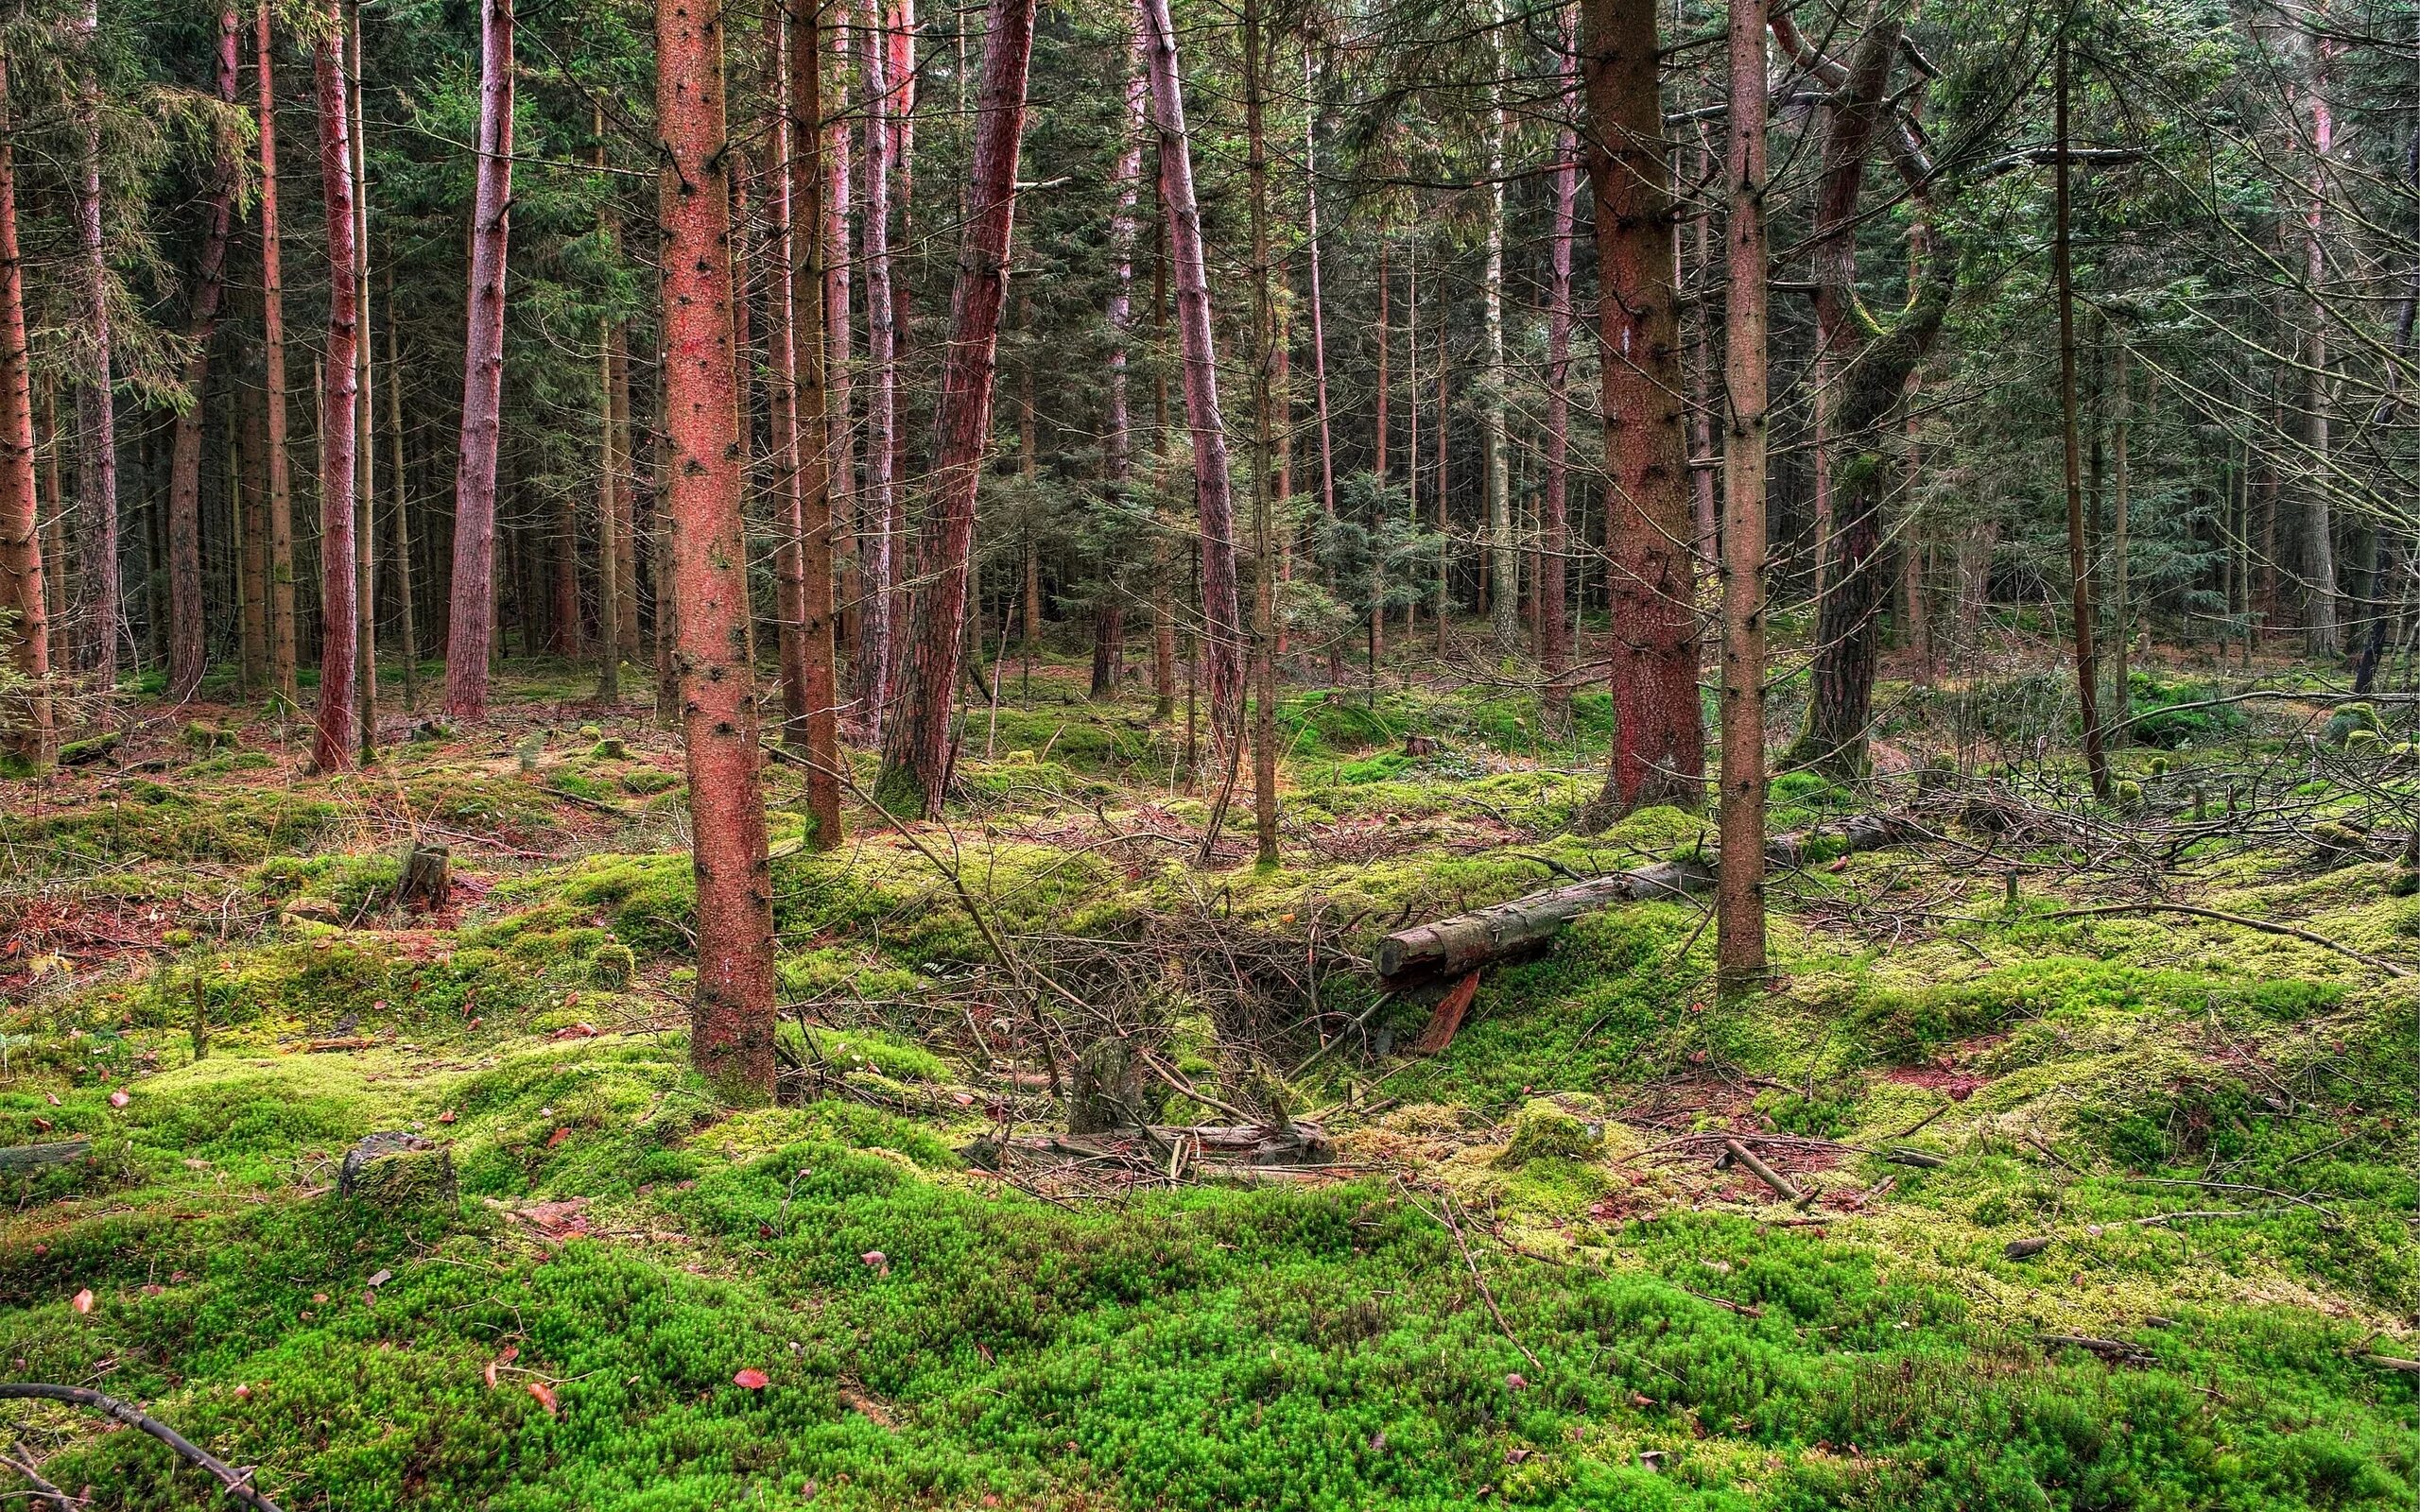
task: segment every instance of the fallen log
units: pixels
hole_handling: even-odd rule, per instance
[[[67,1163],[83,1159],[91,1153],[91,1141],[79,1138],[61,1142],[0,1147],[0,1170],[26,1169]]]
[[[1717,853],[1711,848],[1700,854],[1552,888],[1385,936],[1376,946],[1373,968],[1391,989],[1426,979],[1460,976],[1541,950],[1571,919],[1611,904],[1683,896],[1712,890],[1716,880]],[[1900,845],[1920,833],[1910,820],[1889,814],[1867,814],[1852,818],[1836,839],[1845,853]],[[1769,864],[1784,868],[1801,866],[1820,833],[1809,830],[1772,837],[1766,846]]]

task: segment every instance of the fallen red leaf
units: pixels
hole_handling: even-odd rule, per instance
[[[95,1300],[95,1295],[91,1289],[87,1288],[78,1291],[74,1297],[71,1304],[75,1312],[80,1314],[88,1314],[93,1311]]]
[[[733,1379],[735,1384],[751,1390],[760,1390],[769,1385],[769,1378],[762,1371],[752,1367],[745,1367],[736,1372]]]
[[[115,1108],[123,1108],[129,1106],[131,1100],[130,1094],[121,1090],[112,1091],[109,1095],[108,1100],[111,1106]]]
[[[549,1138],[546,1144],[547,1149],[553,1149],[569,1138],[572,1132],[569,1126],[558,1126]]]
[[[552,1388],[543,1381],[532,1380],[527,1383],[527,1389],[551,1416],[559,1416],[558,1399]]]

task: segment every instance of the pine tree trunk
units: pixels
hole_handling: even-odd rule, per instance
[[[1137,0],[1147,56],[1160,154],[1160,184],[1174,266],[1184,404],[1192,441],[1198,508],[1204,657],[1214,749],[1224,756],[1242,736],[1243,649],[1227,438],[1219,409],[1205,259],[1184,106],[1175,32],[1167,0]]]
[[[1729,12],[1730,112],[1725,165],[1728,194],[1724,373],[1727,430],[1723,454],[1722,632],[1717,902],[1718,960],[1720,971],[1734,982],[1761,974],[1766,968],[1765,851],[1766,815],[1764,644],[1769,377],[1769,253],[1766,226],[1768,77],[1766,0],[1731,0]]]
[[[71,574],[67,530],[68,515],[61,479],[63,446],[58,414],[56,377],[45,370],[42,381],[43,402],[37,450],[42,461],[42,483],[37,496],[52,503],[42,531],[43,574],[49,631],[48,662],[55,671],[71,665],[73,658],[70,608]]]
[[[893,534],[893,446],[898,395],[890,228],[891,152],[894,140],[887,115],[895,107],[881,28],[877,23],[860,30],[860,64],[866,97],[865,202],[862,235],[867,282],[867,412],[866,475],[858,530],[859,628],[851,675],[860,722],[879,740],[890,703],[889,678],[893,657],[891,614],[902,541]],[[867,0],[869,18],[879,23],[881,0]]]
[[[837,847],[843,838],[833,578],[832,429],[827,412],[823,199],[828,182],[819,125],[823,113],[821,32],[812,0],[787,0],[789,174],[790,259],[786,271],[794,323],[795,432],[800,472],[792,527],[800,545],[799,637],[803,658],[802,717],[784,732],[786,743],[801,749],[808,762],[809,846],[822,850]]]
[[[2055,129],[2053,273],[2059,324],[2060,396],[2071,582],[2075,675],[2083,748],[2090,784],[2096,798],[2107,799],[2109,782],[2098,713],[2099,679],[2095,653],[2090,556],[2086,549],[2077,401],[2077,369],[2070,225],[2070,164],[2068,161],[2070,73],[2068,39],[2063,20],[2055,45]]]
[[[189,699],[198,687],[205,668],[203,589],[200,558],[199,486],[210,342],[216,328],[224,288],[224,265],[237,180],[232,139],[222,139],[213,174],[213,186],[186,333],[191,345],[182,378],[191,402],[176,416],[168,499],[170,631],[167,696],[172,702]],[[239,17],[231,5],[220,15],[217,87],[220,99],[232,107],[236,96]]]
[[[496,486],[513,141],[514,48],[512,0],[481,0],[481,77],[479,139],[474,221],[471,230],[468,311],[447,654],[447,713],[460,721],[485,719],[493,607],[491,602],[496,523]]]
[[[2338,599],[2339,588],[2332,524],[2331,421],[2333,384],[2330,376],[2329,311],[2326,279],[2325,217],[2333,141],[2333,114],[2327,92],[2335,42],[2325,30],[2324,9],[2315,20],[2310,43],[2313,58],[2308,91],[2310,146],[2315,159],[2311,193],[2305,217],[2305,280],[2311,300],[2304,372],[2309,388],[2307,405],[2310,464],[2308,470],[2307,544],[2309,580],[2308,634],[2311,655],[2330,658],[2342,649]]]
[[[270,685],[289,710],[300,710],[297,667],[299,662],[290,453],[288,446],[287,389],[283,312],[282,250],[278,214],[278,180],[271,45],[271,13],[268,0],[263,0],[257,19],[257,74],[259,92],[260,210],[262,226],[267,542],[269,561]]]
[[[366,157],[366,107],[362,94],[362,34],[360,0],[351,0],[346,9],[350,22],[347,53],[351,119],[349,168],[354,198],[354,266],[357,327],[354,346],[355,482],[354,541],[357,714],[360,760],[366,767],[376,760],[377,682],[375,589],[375,456],[372,387],[374,323],[371,292]]]
[[[1483,413],[1493,633],[1498,651],[1511,651],[1520,640],[1519,553],[1511,501],[1506,393],[1509,376],[1504,344],[1503,269],[1506,114],[1499,86],[1492,92],[1488,142],[1490,181],[1483,288],[1488,384]],[[1500,38],[1505,20],[1504,0],[1495,0],[1495,37]],[[1500,39],[1495,44],[1495,71],[1500,77],[1505,68]]]
[[[598,701],[610,711],[620,702],[619,672],[623,652],[619,635],[623,592],[620,573],[619,502],[620,470],[617,463],[613,418],[614,379],[613,321],[600,322],[599,387],[598,404],[600,428],[598,517],[599,570]]]
[[[664,151],[664,320],[668,447],[667,534],[679,609],[676,636],[693,837],[698,971],[691,1023],[691,1061],[726,1098],[751,1104],[771,1100],[775,1073],[775,1020],[769,871],[752,666],[746,655],[751,613],[746,575],[730,201],[721,28],[717,13],[667,3],[657,11],[657,109]]]
[[[823,253],[823,318],[828,345],[827,420],[831,489],[832,549],[838,571],[834,629],[837,649],[855,653],[860,621],[857,530],[855,523],[860,507],[856,472],[851,216],[853,195],[852,139],[843,72],[836,71],[827,184]],[[842,38],[848,8],[842,0],[835,25],[836,62],[846,53]]]
[[[1177,619],[1176,528],[1163,515],[1154,543],[1153,675],[1154,720],[1168,720],[1175,714]],[[1155,491],[1166,497],[1170,424],[1166,216],[1161,215],[1153,232],[1152,340],[1155,358],[1153,435]],[[1145,107],[1148,111],[1148,77],[1144,77]]]
[[[1109,228],[1114,274],[1105,314],[1112,340],[1108,387],[1108,423],[1104,445],[1106,481],[1114,507],[1129,490],[1132,479],[1132,443],[1129,399],[1129,369],[1132,322],[1132,289],[1144,120],[1149,84],[1130,48],[1124,143],[1117,161],[1115,183],[1117,195]],[[1090,695],[1096,698],[1114,697],[1122,668],[1126,585],[1115,580],[1113,563],[1104,560],[1095,613],[1095,653]]]
[[[765,249],[771,269],[766,288],[771,495],[777,514],[776,582],[777,662],[782,700],[784,741],[793,747],[803,745],[806,712],[805,580],[799,420],[799,363],[794,335],[795,313],[789,270],[794,264],[791,155],[793,132],[789,104],[788,5],[782,0],[766,9],[766,96],[773,115],[767,128]],[[818,229],[809,221],[810,238]]]
[[[74,208],[81,266],[81,314],[94,366],[78,387],[77,417],[79,440],[78,504],[83,600],[78,664],[104,696],[115,689],[120,618],[118,468],[113,403],[113,356],[108,299],[110,278],[102,226],[101,138],[98,83],[87,60],[77,109],[83,138]],[[88,53],[98,45],[97,0],[87,0],[74,29],[79,47]]]
[[[1617,732],[1598,810],[1609,817],[1659,802],[1695,809],[1703,802],[1703,730],[1698,690],[1699,641],[1694,600],[1693,507],[1688,487],[1670,216],[1669,166],[1665,153],[1654,9],[1621,0],[1582,0],[1581,16],[1588,151],[1600,272],[1601,404],[1611,481],[1608,529],[1614,634],[1610,673]]]
[[[930,509],[919,541],[919,586],[909,602],[896,720],[887,731],[875,798],[889,812],[934,817],[942,811],[950,763],[951,699],[958,680],[974,536],[977,478],[990,433],[997,336],[1005,294],[1036,0],[993,0],[989,9],[969,180],[969,210],[953,289],[951,333],[943,360],[936,416]]]
[[[1566,608],[1566,559],[1569,549],[1567,473],[1570,340],[1573,318],[1572,269],[1578,183],[1578,139],[1576,128],[1566,123],[1556,138],[1549,272],[1544,454],[1545,474],[1542,492],[1538,653],[1544,683],[1542,702],[1546,723],[1558,733],[1570,728],[1571,689],[1563,680],[1569,667],[1570,640]],[[1567,114],[1574,103],[1568,85],[1564,92],[1564,109]],[[1566,20],[1564,44],[1567,50],[1575,44]]]
[[[329,0],[325,18],[333,29],[314,49],[320,153],[329,264],[329,317],[325,338],[326,367],[320,409],[321,472],[320,476],[321,613],[320,677],[312,762],[319,771],[339,771],[351,764],[355,729],[356,586],[354,546],[357,345],[360,339],[355,260],[358,254],[352,183],[346,77],[341,50],[342,23],[336,0]]]
[[[406,473],[405,421],[399,346],[400,322],[395,314],[393,266],[390,261],[387,271],[389,382],[387,391],[395,531],[394,535],[396,560],[395,587],[399,616],[399,646],[406,713],[416,713],[419,696],[419,650],[414,596],[413,540],[410,529],[409,496]]]
[[[6,748],[23,765],[38,772],[51,762],[54,737],[50,687],[48,609],[38,519],[30,359],[17,221],[13,142],[6,57],[0,55],[0,636],[5,636],[9,665],[26,686],[5,709]]]
[[[2130,656],[2133,634],[2129,579],[2131,457],[2131,376],[2129,349],[2121,338],[2113,358],[2114,403],[2111,430],[2113,478],[2110,559],[2111,679],[2110,714],[2113,739],[2121,745],[2130,705]]]
[[[1258,348],[1253,372],[1254,424],[1252,452],[1254,580],[1252,672],[1256,713],[1253,740],[1256,852],[1259,863],[1272,866],[1279,860],[1276,783],[1275,661],[1279,651],[1274,593],[1276,542],[1271,492],[1271,455],[1282,398],[1272,387],[1284,351],[1278,332],[1271,267],[1267,146],[1264,122],[1268,44],[1257,0],[1244,0],[1242,17],[1251,235],[1253,247],[1254,337]],[[1215,808],[1201,859],[1207,861],[1217,835],[1217,812]]]

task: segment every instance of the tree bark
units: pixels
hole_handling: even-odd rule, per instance
[[[833,496],[824,320],[826,289],[823,232],[823,196],[827,182],[820,125],[822,115],[821,30],[812,0],[787,0],[789,86],[786,122],[794,146],[788,161],[791,226],[787,275],[794,323],[795,430],[800,470],[792,528],[799,542],[799,638],[802,660],[802,716],[785,730],[785,743],[803,750],[809,763],[806,785],[811,828],[806,844],[821,850],[837,847],[842,839],[832,557]]]
[[[267,541],[269,559],[270,681],[277,696],[291,710],[299,710],[298,645],[291,474],[288,435],[275,119],[271,53],[271,11],[268,0],[263,0],[256,27],[263,276]]]
[[[346,50],[351,117],[349,169],[354,198],[354,267],[357,318],[354,350],[355,460],[356,464],[354,539],[357,717],[360,761],[366,766],[375,762],[377,686],[375,589],[375,456],[372,391],[373,314],[369,275],[370,254],[366,158],[366,108],[361,87],[363,68],[360,0],[350,0],[345,9],[350,24]]]
[[[1724,370],[1727,429],[1723,455],[1724,526],[1720,533],[1723,595],[1717,915],[1719,970],[1734,982],[1755,978],[1767,968],[1765,882],[1766,811],[1764,644],[1769,377],[1769,251],[1766,228],[1768,69],[1766,0],[1731,0],[1729,10],[1729,136],[1725,163],[1728,196]]]
[[[2070,164],[2068,160],[2070,76],[2068,37],[2063,18],[2055,44],[2055,130],[2053,272],[2059,323],[2060,389],[2070,568],[2075,674],[2084,754],[2090,784],[2096,798],[2107,799],[2109,782],[2098,713],[2099,682],[2095,653],[2090,559],[2085,541],[2085,522],[2082,486],[2071,244]]]
[[[881,0],[867,0],[870,24],[860,31],[860,65],[866,97],[866,176],[862,241],[867,277],[868,413],[865,480],[857,539],[859,627],[851,674],[860,720],[873,738],[881,739],[891,700],[889,681],[893,657],[891,622],[901,541],[893,533],[895,478],[893,469],[898,394],[889,228],[893,136],[887,116],[895,108],[881,25]]]
[[[942,807],[949,769],[951,700],[959,675],[975,525],[978,473],[990,433],[997,336],[1006,286],[1036,0],[992,0],[989,9],[968,189],[968,215],[954,283],[950,337],[943,356],[937,410],[930,509],[919,540],[918,588],[909,601],[897,717],[888,730],[874,797],[889,813],[937,817]]]
[[[675,637],[693,835],[698,973],[691,1021],[691,1060],[722,1095],[735,1102],[769,1102],[775,1075],[775,1019],[769,872],[752,672],[747,654],[751,618],[741,504],[743,448],[738,427],[730,197],[720,13],[689,0],[665,0],[656,15],[657,110],[664,152],[664,319],[670,569],[679,606]]]
[[[1692,541],[1694,527],[1683,424],[1685,380],[1681,368],[1671,239],[1671,202],[1659,84],[1654,8],[1617,0],[1582,0],[1582,66],[1589,127],[1588,168],[1593,188],[1600,270],[1601,404],[1612,486],[1607,504],[1614,633],[1610,671],[1617,730],[1598,812],[1608,818],[1660,802],[1696,809],[1703,801],[1704,761]]]
[[[1159,142],[1159,177],[1174,269],[1184,403],[1192,439],[1199,522],[1203,650],[1214,750],[1223,757],[1242,736],[1243,651],[1228,448],[1219,404],[1201,216],[1196,198],[1173,22],[1167,0],[1137,0]]]
[[[1576,129],[1567,119],[1556,137],[1549,269],[1543,488],[1541,508],[1538,655],[1543,681],[1542,709],[1546,723],[1558,732],[1569,729],[1572,690],[1563,681],[1569,666],[1569,628],[1565,610],[1568,532],[1568,394],[1571,330],[1573,321],[1572,269],[1578,183],[1578,140]],[[1561,98],[1566,119],[1576,103],[1568,74]],[[1575,41],[1567,20],[1563,41],[1567,54]]]
[[[447,713],[459,721],[485,719],[493,610],[493,591],[505,310],[513,143],[514,71],[514,0],[481,0],[481,67],[480,119],[474,220],[471,230],[468,311],[447,654]]]
[[[120,618],[118,471],[113,399],[113,354],[109,301],[110,277],[102,225],[101,139],[98,83],[87,58],[77,109],[83,140],[74,205],[81,266],[83,333],[91,366],[78,390],[79,529],[84,603],[78,662],[104,697],[114,692]],[[99,43],[97,0],[86,0],[75,30],[78,47],[88,53]]]
[[[836,646],[854,655],[860,618],[856,531],[853,522],[859,507],[856,478],[852,303],[852,137],[844,76],[836,76],[835,119],[831,127],[822,296],[829,353],[827,398],[833,549],[838,563],[837,598],[834,619]],[[836,38],[844,25],[848,9],[844,0],[837,11]],[[836,54],[845,53],[845,45],[836,45]]]
[[[48,606],[39,533],[30,360],[17,221],[13,142],[6,57],[0,55],[0,620],[10,665],[26,685],[0,713],[8,751],[25,766],[38,772],[51,764],[54,741],[49,657]]]
[[[1113,279],[1104,312],[1112,341],[1109,368],[1107,433],[1104,446],[1106,480],[1114,507],[1128,493],[1132,479],[1132,445],[1129,395],[1132,270],[1144,120],[1149,82],[1129,50],[1125,134],[1116,167],[1116,199],[1110,225]],[[1095,613],[1095,651],[1091,693],[1094,698],[1115,697],[1122,666],[1126,585],[1116,580],[1114,563],[1104,560]]]
[[[395,531],[396,574],[395,583],[399,620],[399,646],[406,713],[416,713],[419,696],[419,650],[414,596],[413,544],[409,518],[409,495],[406,473],[405,421],[399,346],[400,322],[395,314],[393,266],[389,262],[386,280],[389,318],[388,327],[388,406]]]
[[[1270,471],[1280,399],[1274,390],[1284,352],[1278,334],[1272,280],[1265,108],[1269,46],[1258,0],[1244,0],[1242,14],[1244,80],[1256,355],[1253,371],[1254,421],[1252,462],[1254,558],[1254,594],[1252,675],[1256,711],[1253,742],[1256,854],[1259,864],[1272,867],[1279,860],[1276,781],[1275,661],[1278,649],[1275,606],[1275,537]],[[1201,850],[1206,863],[1216,839],[1216,807]]]
[[[2131,705],[2130,659],[2133,631],[2129,575],[2131,519],[2131,369],[2129,349],[2121,338],[2114,354],[2111,441],[2113,469],[2110,610],[2111,718],[2115,740],[2122,744]]]
[[[224,288],[224,266],[236,182],[233,138],[222,136],[213,173],[213,185],[186,333],[192,347],[182,374],[188,401],[175,420],[168,500],[170,629],[167,697],[177,703],[190,698],[199,684],[206,663],[200,553],[199,486],[210,343],[216,325]],[[231,4],[221,10],[216,85],[221,101],[231,107],[236,98],[239,17]]]
[[[797,61],[788,57],[788,0],[775,0],[766,9],[766,94],[773,113],[767,129],[765,248],[774,270],[766,290],[771,494],[777,513],[776,586],[776,644],[785,745],[804,746],[807,702],[806,597],[804,512],[796,309],[790,272],[799,256],[793,246],[796,188],[791,167],[794,129],[790,100],[790,74]],[[820,121],[808,121],[805,152],[814,155]],[[807,220],[806,241],[821,232],[817,220]],[[804,65],[811,70],[817,62],[810,49]],[[820,310],[821,288],[808,291]]]
[[[2307,410],[2311,458],[2308,472],[2307,542],[2310,583],[2308,632],[2311,655],[2335,656],[2342,646],[2338,602],[2338,576],[2333,538],[2330,472],[2332,385],[2329,374],[2329,309],[2326,289],[2325,217],[2333,147],[2333,112],[2327,95],[2335,42],[2328,33],[2324,4],[2312,19],[2312,66],[2308,88],[2311,147],[2314,157],[2311,193],[2305,217],[2305,277],[2311,301],[2305,368],[2309,387]]]
[[[314,48],[320,154],[329,265],[329,315],[325,339],[326,368],[320,399],[320,512],[321,644],[313,765],[321,772],[341,770],[351,764],[355,731],[356,583],[354,555],[356,410],[356,352],[360,335],[348,99],[339,0],[328,0],[324,18],[333,29]]]
[[[1504,342],[1503,269],[1506,113],[1500,84],[1491,88],[1487,142],[1490,178],[1483,284],[1487,374],[1483,414],[1493,632],[1498,651],[1510,651],[1520,640],[1520,560],[1511,500],[1506,395],[1509,379]],[[1500,77],[1506,72],[1501,34],[1505,22],[1505,0],[1495,0],[1491,44],[1495,74]]]

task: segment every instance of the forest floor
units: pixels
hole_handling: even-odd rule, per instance
[[[1604,696],[1580,698],[1576,740],[1549,741],[1529,696],[1442,685],[1380,695],[1299,688],[1288,704],[1282,867],[1253,866],[1247,794],[1207,869],[1192,866],[1207,807],[1167,785],[1183,733],[1141,698],[1088,703],[1074,665],[1048,661],[972,719],[949,821],[805,851],[797,774],[770,768],[786,1066],[779,1107],[721,1109],[684,1067],[690,895],[679,746],[636,704],[601,712],[571,665],[514,665],[492,727],[398,744],[367,774],[307,776],[307,730],[226,705],[136,709],[121,743],[41,782],[0,787],[0,1148],[89,1141],[78,1159],[0,1167],[0,1355],[7,1378],[82,1384],[134,1400],[300,1508],[1165,1507],[2201,1507],[2420,1505],[2419,877],[2397,859],[2420,782],[2403,734],[2325,704],[2221,703],[2146,719],[2106,807],[2014,733],[2058,705],[2055,675],[2011,671],[1942,693],[1889,688],[1876,780],[1855,793],[1801,774],[1775,783],[1773,829],[1820,828],[1877,803],[1916,815],[1930,838],[1775,878],[1772,987],[1720,995],[1697,900],[1626,905],[1583,918],[1537,958],[1488,973],[1450,1046],[1411,1056],[1427,1007],[1379,997],[1359,959],[1387,929],[1696,849],[1707,822],[1666,809],[1574,834],[1606,743]],[[97,1508],[203,1506],[216,1488],[148,1438],[65,1406],[7,1403],[0,1444]],[[1068,1139],[1048,1082],[1110,1040],[1140,1048],[1160,1133]],[[1250,1167],[1181,1132],[1242,1115],[1321,1130],[1319,1164]],[[404,846],[450,847],[451,896],[424,913],[389,903]],[[420,1142],[340,1192],[346,1151],[379,1131]],[[2139,703],[2194,705],[2232,684],[2161,673]],[[1803,1195],[1794,1203],[1721,1156],[1743,1140]],[[2184,912],[2070,910],[2181,903],[2302,933]]]

